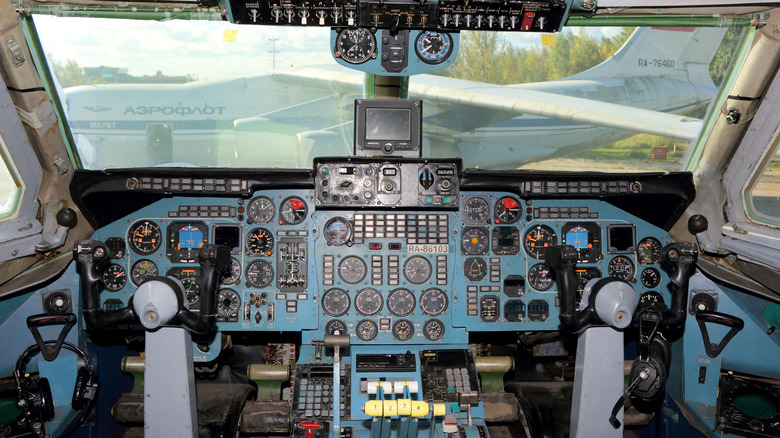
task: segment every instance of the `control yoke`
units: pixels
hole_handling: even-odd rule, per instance
[[[83,313],[88,328],[99,330],[141,323],[148,329],[154,329],[164,324],[180,326],[194,333],[205,335],[216,332],[216,322],[215,313],[216,301],[215,297],[220,271],[230,265],[230,249],[221,245],[208,244],[201,248],[198,258],[202,273],[199,280],[200,292],[200,313],[193,312],[185,307],[183,301],[184,293],[180,282],[167,277],[151,277],[142,284],[136,294],[143,303],[134,303],[136,296],[131,297],[127,307],[116,310],[104,310],[99,307],[99,294],[102,275],[109,263],[107,247],[101,242],[94,240],[82,240],[75,244],[73,252],[78,272],[81,277],[81,293],[83,301]]]

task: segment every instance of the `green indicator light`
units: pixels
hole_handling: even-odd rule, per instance
[[[322,197],[327,198],[328,194],[328,192],[324,191],[322,193]]]
[[[328,181],[327,180],[323,180],[321,184],[323,185],[321,186],[326,186],[328,185]]]
[[[355,195],[354,198],[355,201],[358,201],[359,200],[359,196]]]

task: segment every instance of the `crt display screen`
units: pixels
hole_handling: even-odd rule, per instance
[[[407,109],[381,108],[366,108],[365,113],[366,129],[365,140],[378,140],[409,141],[411,138],[411,111]]]

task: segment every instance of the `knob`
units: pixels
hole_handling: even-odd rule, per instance
[[[708,221],[706,217],[699,214],[695,214],[689,218],[687,226],[688,230],[691,234],[695,235],[708,229]]]
[[[68,208],[64,208],[57,212],[56,218],[58,225],[66,227],[70,229],[74,228],[76,226],[78,218],[74,210]]]

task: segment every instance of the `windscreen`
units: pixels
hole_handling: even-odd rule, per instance
[[[354,99],[365,97],[365,74],[337,65],[331,54],[331,29],[320,28],[237,26],[222,22],[174,20],[160,21],[35,16],[35,24],[55,80],[82,167],[93,169],[164,166],[191,166],[261,168],[310,168],[314,156],[351,155],[354,141]],[[461,157],[466,167],[493,169],[519,168],[634,172],[680,170],[698,136],[707,111],[728,68],[741,33],[737,28],[568,28],[557,34],[462,32],[458,59],[451,66],[434,74],[410,77],[407,97],[423,101],[423,157]],[[400,114],[374,114],[381,135],[403,135],[408,119]]]

